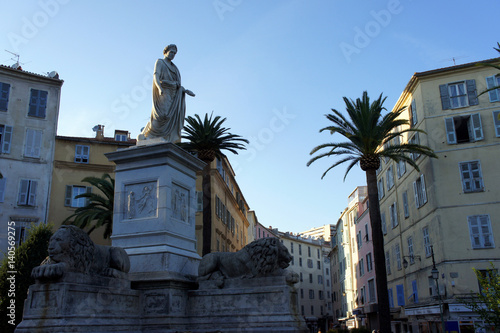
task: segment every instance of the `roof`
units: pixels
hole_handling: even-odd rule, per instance
[[[494,58],[480,61],[472,62],[464,64],[447,67],[440,68],[422,72],[416,72],[415,71],[414,76],[418,77],[435,74],[444,72],[449,71],[453,71],[458,69],[462,69],[475,66],[478,64],[486,64],[491,63],[500,62],[500,57],[497,58]]]
[[[98,138],[80,137],[60,136],[56,136],[56,139],[63,140],[81,142],[108,144],[131,146],[136,144],[136,139],[130,139],[127,141],[118,141],[111,137]]]
[[[5,70],[13,74],[23,74],[37,77],[42,79],[51,81],[60,85],[64,82],[62,79],[56,78],[52,78],[46,75],[39,74],[26,71],[22,69],[14,68],[10,66],[2,65],[0,63],[0,69]]]

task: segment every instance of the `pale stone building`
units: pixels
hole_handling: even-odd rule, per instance
[[[20,66],[7,67],[0,65],[0,171],[3,177],[0,181],[0,257],[7,251],[7,243],[8,223],[11,228],[15,228],[15,243],[20,244],[24,239],[28,227],[32,224],[47,223],[48,205],[50,196],[51,178],[54,156],[54,149],[60,101],[61,89],[63,82],[55,71],[47,75],[39,75],[22,70]]]
[[[333,224],[327,224],[322,226],[309,229],[309,230],[301,232],[300,233],[301,236],[307,236],[320,239],[319,238],[323,239],[328,242],[332,239],[331,238],[335,231],[335,225]]]
[[[278,236],[293,257],[293,259],[288,269],[295,272],[299,275],[299,281],[295,286],[297,290],[299,302],[299,313],[304,317],[309,328],[313,331],[320,329],[325,332],[330,328],[333,320],[333,313],[332,290],[330,257],[331,249],[330,243],[323,240],[310,237],[304,237],[287,232],[281,232],[276,229],[272,229]]]
[[[418,164],[420,172],[404,164],[384,160],[378,173],[378,179],[385,244],[389,296],[392,310],[394,332],[435,332],[440,330],[442,316],[451,331],[468,332],[480,318],[459,303],[457,298],[479,290],[478,282],[472,268],[486,272],[491,261],[497,268],[500,264],[500,251],[496,245],[500,240],[500,179],[498,175],[498,158],[500,154],[500,88],[479,96],[482,91],[500,83],[499,70],[471,63],[414,74],[392,110],[408,107],[401,116],[410,121],[411,126],[428,134],[416,133],[409,137],[406,133],[396,140],[403,142],[418,142],[433,149],[439,158],[435,159],[416,155],[409,156]],[[435,281],[431,276],[434,258],[439,277]],[[483,63],[500,63],[500,57]]]
[[[84,198],[74,199],[77,195],[88,192],[92,192],[101,195],[100,191],[88,183],[81,181],[87,177],[95,177],[100,178],[107,173],[114,179],[115,164],[109,161],[104,154],[135,145],[135,139],[131,139],[128,131],[115,130],[114,137],[104,137],[104,125],[98,125],[94,127],[96,133],[96,137],[79,137],[57,136],[55,142],[55,152],[51,194],[49,209],[48,221],[57,229],[67,217],[74,213],[77,208],[85,206],[87,202]],[[93,241],[98,244],[111,245],[111,239],[104,239],[103,234],[104,228],[93,231],[90,235]]]

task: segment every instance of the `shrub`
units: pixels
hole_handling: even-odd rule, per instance
[[[14,332],[15,328],[20,322],[22,318],[24,306],[24,302],[27,296],[29,286],[35,283],[34,279],[30,277],[32,269],[40,264],[48,256],[48,246],[49,240],[53,233],[52,226],[41,223],[37,226],[32,224],[28,231],[28,238],[13,252],[7,253],[1,262],[0,271],[0,319],[0,331],[6,333]],[[7,308],[15,301],[15,310]],[[13,271],[17,273],[9,273]]]

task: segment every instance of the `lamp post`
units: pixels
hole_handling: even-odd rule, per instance
[[[442,328],[442,333],[445,333],[446,331],[443,313],[443,306],[438,283],[439,276],[439,272],[437,268],[436,269],[434,254],[433,247],[431,244],[431,253],[433,265],[433,267],[431,270],[431,274],[436,283],[437,292],[439,303],[440,313]]]

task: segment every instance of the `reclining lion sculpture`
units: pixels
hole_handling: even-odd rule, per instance
[[[262,238],[247,245],[239,251],[235,252],[215,252],[205,255],[201,260],[198,271],[199,275],[198,280],[216,280],[220,282],[218,286],[221,287],[224,279],[233,278],[254,278],[259,277],[285,275],[284,269],[289,266],[292,257],[285,246],[277,238]]]
[[[41,264],[32,270],[32,277],[39,280],[50,280],[57,279],[63,276],[65,272],[71,272],[110,277],[124,277],[130,268],[130,262],[127,253],[121,248],[94,244],[88,235],[84,231],[77,227],[72,225],[63,225],[54,233],[49,242],[48,251],[49,255]]]

